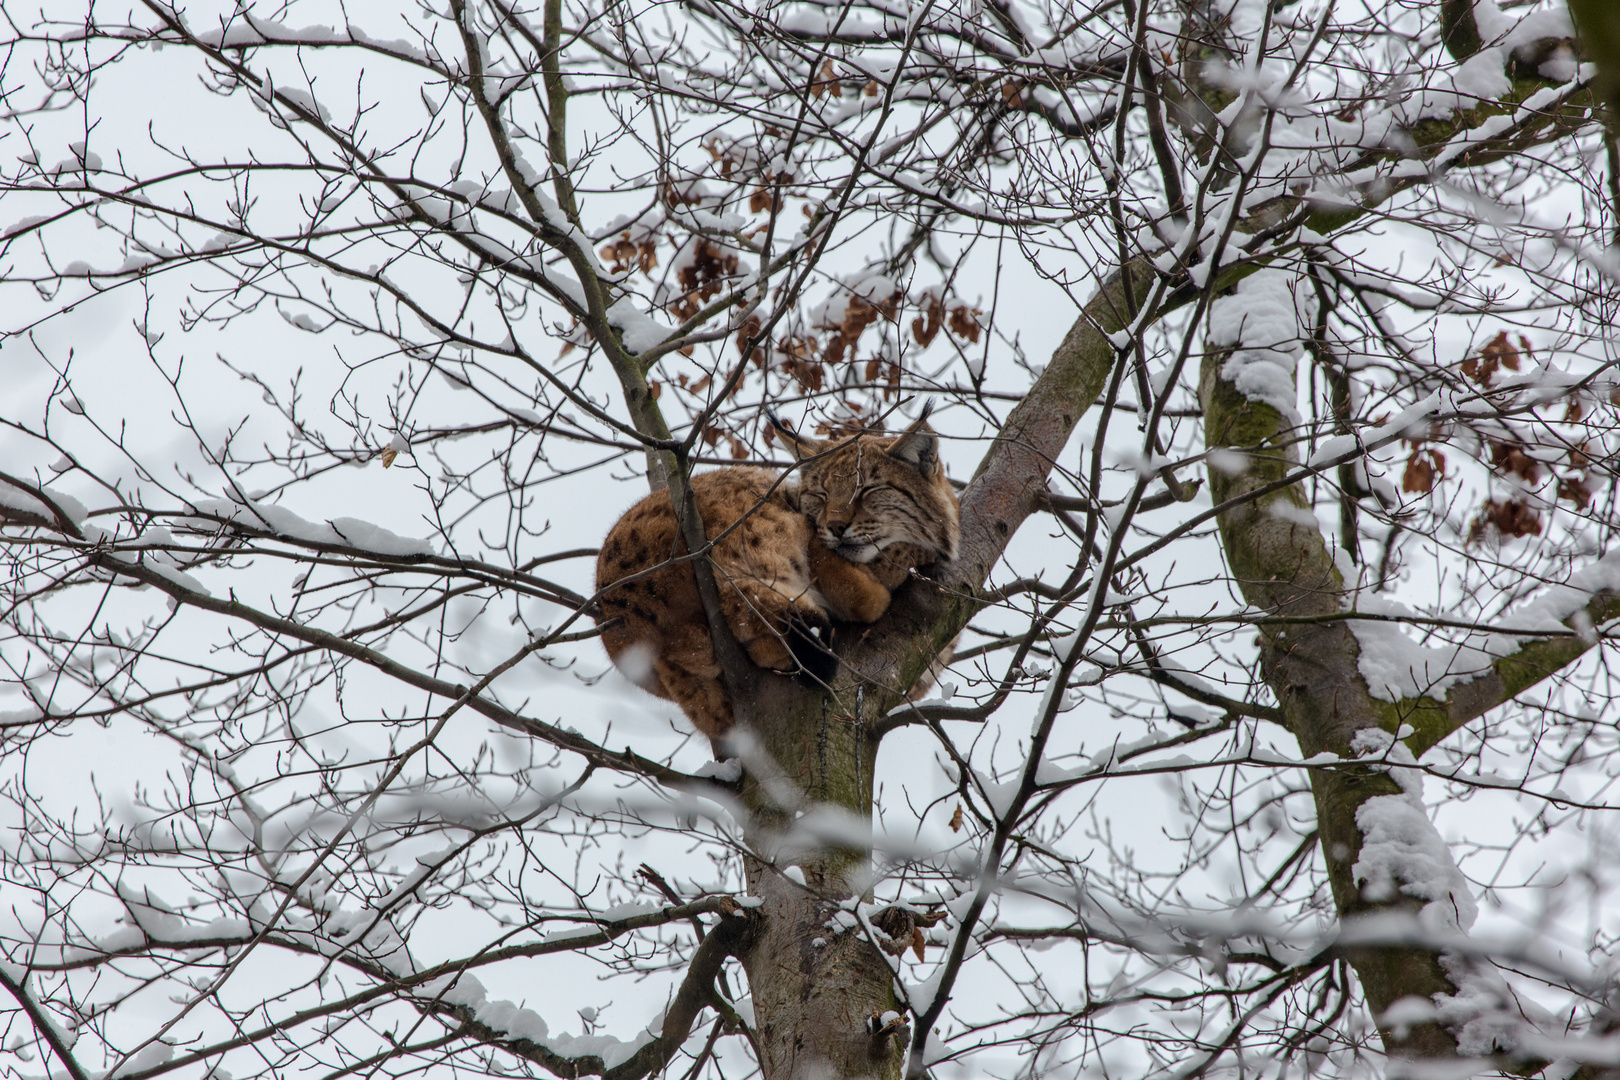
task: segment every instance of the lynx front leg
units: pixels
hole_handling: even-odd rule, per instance
[[[756,666],[784,674],[807,674],[825,682],[836,672],[836,658],[828,651],[827,642],[830,625],[826,614],[806,595],[791,598],[772,588],[745,579],[722,591],[722,606],[728,624],[742,647]]]
[[[886,546],[872,562],[864,566],[874,578],[891,591],[897,589],[909,579],[911,570],[915,567],[928,565],[934,561],[933,554],[915,543],[901,542]]]
[[[890,590],[865,566],[848,561],[815,540],[809,545],[812,581],[824,601],[830,615],[845,622],[874,623],[887,611],[891,600]]]

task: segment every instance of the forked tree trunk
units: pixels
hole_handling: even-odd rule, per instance
[[[1323,621],[1261,627],[1261,669],[1305,758],[1328,752],[1347,762],[1357,758],[1352,742],[1358,731],[1385,728],[1392,720],[1372,697],[1359,669],[1360,646],[1346,621]],[[1309,523],[1310,512],[1301,488],[1295,484],[1244,502],[1218,516],[1219,533],[1232,579],[1250,604],[1270,615],[1332,619],[1345,610],[1346,589],[1319,528]],[[1200,387],[1207,446],[1242,448],[1248,465],[1236,476],[1211,468],[1211,493],[1216,506],[1272,483],[1300,464],[1291,444],[1293,433],[1274,407],[1247,399],[1219,373],[1227,351],[1207,354]],[[1400,795],[1398,783],[1376,765],[1309,770],[1321,847],[1337,911],[1344,920],[1382,912],[1418,913],[1423,902],[1400,894],[1381,900],[1369,900],[1352,874],[1365,842],[1356,813],[1374,797]],[[1435,950],[1418,946],[1348,948],[1345,952],[1361,983],[1375,1021],[1399,998],[1457,993]],[[1432,1020],[1395,1027],[1378,1024],[1387,1052],[1399,1057],[1452,1058],[1459,1052],[1454,1036]]]
[[[1111,278],[1060,345],[1046,371],[1010,416],[962,498],[962,533],[957,562],[939,569],[940,585],[917,579],[896,593],[893,608],[850,649],[840,651],[845,664],[830,694],[822,695],[783,678],[763,677],[736,704],[738,717],[759,742],[746,765],[744,801],[750,813],[749,838],[756,852],[773,851],[794,813],[832,810],[869,824],[878,744],[887,715],[980,606],[974,599],[1010,538],[1038,505],[1047,474],[1083,414],[1099,395],[1115,354],[1106,336],[1127,322],[1126,274],[1140,297],[1153,271],[1144,261]],[[758,931],[741,953],[752,993],[762,1066],[766,1080],[900,1077],[912,1031],[904,1025],[874,1038],[868,1021],[900,1006],[887,958],[856,932],[836,934],[827,925],[839,902],[866,888],[869,851],[831,848],[779,860],[775,869],[751,857],[747,863],[749,894],[763,899]],[[805,888],[780,873],[790,861],[802,868]]]
[[[1299,484],[1261,492],[1300,465],[1291,427],[1272,406],[1245,398],[1221,373],[1227,350],[1206,355],[1200,386],[1207,446],[1242,450],[1247,464],[1237,476],[1211,470],[1211,493],[1216,505],[1255,494],[1218,515],[1219,532],[1230,575],[1248,603],[1269,615],[1323,620],[1261,626],[1261,671],[1305,757],[1331,752],[1347,764],[1309,770],[1321,848],[1337,912],[1347,926],[1375,915],[1406,916],[1413,927],[1424,902],[1398,889],[1390,896],[1369,896],[1354,872],[1367,842],[1360,814],[1372,799],[1399,795],[1402,790],[1383,765],[1358,763],[1357,732],[1382,731],[1419,755],[1451,732],[1577,660],[1596,640],[1574,636],[1526,640],[1482,671],[1451,686],[1442,701],[1425,695],[1391,702],[1374,698],[1360,670],[1361,645],[1348,623],[1336,617],[1351,607],[1350,596]],[[1387,1010],[1403,997],[1433,1003],[1436,995],[1456,995],[1454,978],[1478,962],[1394,933],[1389,944],[1358,944],[1341,950],[1358,977],[1388,1054],[1407,1059],[1445,1059],[1490,1052],[1490,1047],[1459,1045],[1459,1032],[1433,1020],[1393,1024],[1383,1021]],[[1599,625],[1620,615],[1620,595],[1600,591],[1564,625]],[[1504,1046],[1517,1071],[1538,1069],[1542,1063]],[[1499,1004],[1510,1013],[1517,1007],[1506,998]]]

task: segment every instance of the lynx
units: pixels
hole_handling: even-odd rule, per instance
[[[872,623],[888,610],[892,594],[915,568],[954,558],[958,536],[958,503],[938,458],[938,440],[925,415],[897,436],[862,435],[825,442],[796,435],[773,418],[773,430],[800,463],[798,484],[760,467],[728,467],[692,477],[692,490],[709,540],[723,613],[731,632],[756,666],[815,682],[826,683],[837,671],[837,659],[828,649],[832,623]],[[678,705],[702,734],[718,740],[734,723],[732,705],[723,687],[693,569],[688,562],[659,565],[687,553],[667,492],[654,492],[627,511],[605,538],[597,563],[605,645],[616,666],[641,687]]]

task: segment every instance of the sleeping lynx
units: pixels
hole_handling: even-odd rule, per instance
[[[710,541],[731,528],[711,550],[722,608],[731,631],[756,665],[825,683],[836,673],[837,660],[822,643],[831,620],[869,624],[881,617],[911,568],[954,557],[958,534],[958,504],[938,458],[936,437],[924,415],[898,436],[860,435],[847,440],[823,442],[794,435],[779,424],[774,429],[802,463],[797,487],[764,468],[728,467],[692,477],[692,489]],[[654,492],[627,511],[606,537],[597,564],[597,589],[624,581],[601,596],[605,647],[617,666],[642,688],[677,703],[701,732],[715,738],[733,726],[732,708],[723,686],[691,564],[658,565],[687,552],[667,492]]]

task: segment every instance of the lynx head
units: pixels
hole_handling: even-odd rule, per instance
[[[955,556],[959,533],[958,501],[938,457],[938,437],[928,424],[926,411],[899,435],[860,434],[849,438],[824,441],[798,436],[772,417],[776,434],[800,463],[800,508],[812,521],[823,544],[852,563],[871,563],[883,549],[897,543],[911,543],[934,556],[928,561],[949,560]]]

